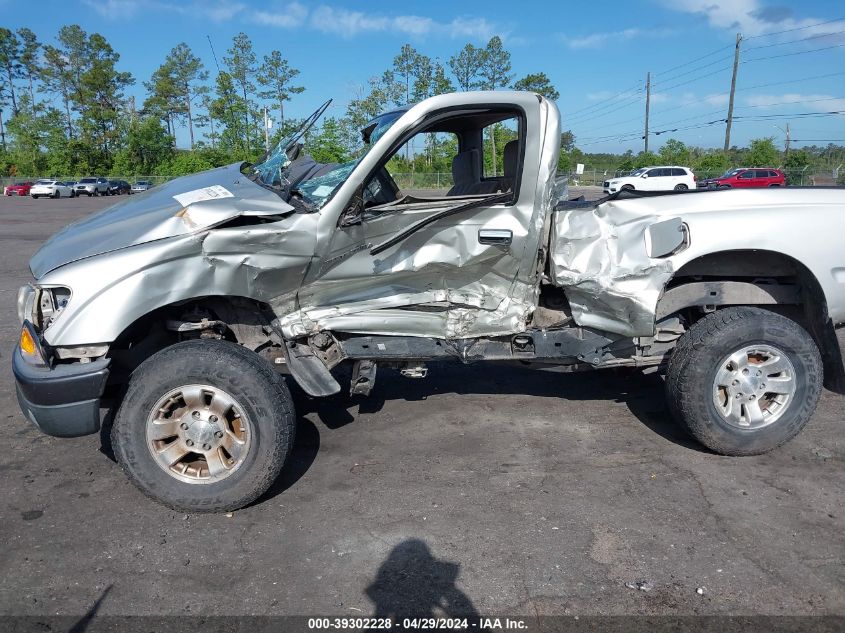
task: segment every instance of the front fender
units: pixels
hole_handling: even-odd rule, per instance
[[[44,338],[51,346],[70,346],[112,342],[133,322],[157,308],[184,300],[211,295],[247,297],[268,303],[282,314],[292,311],[295,297],[314,252],[316,214],[297,214],[274,223],[218,229],[151,242],[78,261],[59,268],[40,279],[39,284],[68,286],[74,294],[65,309],[44,332]]]

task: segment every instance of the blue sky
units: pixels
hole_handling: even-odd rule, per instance
[[[725,125],[709,123],[725,116],[735,34],[743,33],[743,63],[739,70],[732,144],[745,145],[752,137],[773,136],[782,145],[787,122],[796,142],[845,140],[845,115],[816,116],[829,111],[845,111],[845,7],[841,0],[805,0],[798,2],[755,0],[631,0],[624,2],[505,2],[494,0],[375,2],[306,2],[227,0],[49,0],[36,3],[0,0],[4,27],[30,26],[42,41],[52,42],[60,26],[75,22],[90,32],[101,32],[121,55],[120,67],[137,77],[131,92],[142,102],[145,81],[173,46],[184,40],[213,72],[214,66],[206,35],[211,37],[220,61],[235,34],[242,30],[251,37],[260,56],[276,48],[299,70],[307,90],[287,106],[290,116],[305,116],[327,97],[334,97],[337,115],[368,77],[380,74],[405,42],[444,63],[468,41],[482,46],[491,35],[499,34],[512,54],[513,73],[546,72],[558,89],[565,127],[574,130],[577,145],[586,151],[641,150],[645,75],[652,71],[651,131],[662,132],[649,141],[653,149],[672,136],[695,146],[722,147]],[[187,138],[181,131],[176,139],[183,146]]]

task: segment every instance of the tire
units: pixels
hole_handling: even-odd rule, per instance
[[[779,187],[782,185],[776,184],[771,184],[769,185],[770,189],[772,187]]]
[[[720,184],[719,186],[718,184],[718,189],[728,189],[732,188],[731,185],[725,184]]]
[[[631,191],[634,190],[634,186],[629,184],[628,184],[621,186],[621,190],[627,191]]]
[[[737,456],[762,454],[782,445],[798,434],[812,416],[820,397],[823,380],[823,369],[819,351],[811,336],[797,323],[781,315],[755,307],[729,307],[710,314],[693,325],[676,346],[668,364],[666,387],[668,405],[675,418],[703,445],[719,454]],[[768,392],[775,384],[783,392],[790,384],[793,391],[789,396]],[[726,409],[745,418],[731,422],[724,413]],[[752,420],[755,410],[762,417]],[[745,359],[736,365],[732,359]],[[727,387],[716,387],[723,382]]]
[[[685,184],[679,184],[674,187],[675,192],[676,191],[683,191],[688,190],[688,186]]]
[[[295,416],[291,397],[285,382],[264,359],[237,344],[214,340],[193,340],[176,344],[157,353],[141,364],[131,377],[125,397],[116,416],[111,435],[115,456],[130,480],[145,494],[171,508],[188,512],[232,511],[248,504],[264,493],[278,476],[292,448],[295,434]],[[239,452],[226,453],[226,442],[241,429]],[[211,473],[206,455],[217,457],[218,476]],[[162,419],[159,406],[163,402],[172,409],[171,417]],[[171,428],[177,435],[159,442],[151,433],[168,434]],[[199,451],[200,444],[213,447],[208,453],[192,452],[188,445]],[[165,454],[182,455],[178,460],[164,459]],[[229,411],[221,414],[222,423],[211,413]],[[208,400],[208,390],[218,394]],[[197,392],[204,394],[198,399],[190,395]],[[159,425],[153,422],[152,415],[158,415]],[[226,397],[232,408],[225,409]]]
[[[53,195],[52,197],[56,199],[60,198],[61,196],[60,192],[57,190],[56,190]]]
[[[39,196],[38,195],[34,195],[34,194],[30,196],[34,199],[38,199]]]

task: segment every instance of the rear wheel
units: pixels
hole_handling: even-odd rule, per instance
[[[821,393],[823,370],[819,351],[810,335],[797,323],[778,314],[754,307],[732,307],[717,311],[698,321],[680,340],[673,353],[668,366],[666,387],[668,404],[674,415],[698,441],[717,453],[728,455],[755,455],[774,449],[798,434],[813,414]]]
[[[54,192],[52,197],[57,199],[61,197],[61,195],[59,191],[58,190],[54,191]]]
[[[129,478],[146,494],[172,508],[184,511],[227,511],[243,507],[265,492],[278,475],[292,447],[295,431],[295,418],[290,395],[285,382],[264,359],[234,343],[212,340],[195,340],[176,344],[152,356],[134,372],[112,429],[112,441],[117,459]]]
[[[688,186],[685,184],[679,184],[674,187],[674,190],[679,191],[688,190]]]
[[[33,194],[30,196],[34,199],[38,199],[39,197],[38,195],[34,194]]]

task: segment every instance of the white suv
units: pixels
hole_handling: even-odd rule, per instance
[[[696,183],[695,176],[690,168],[675,166],[660,166],[658,167],[647,167],[639,169],[628,176],[610,179],[603,183],[603,191],[608,194],[623,190],[659,191],[696,189]]]

